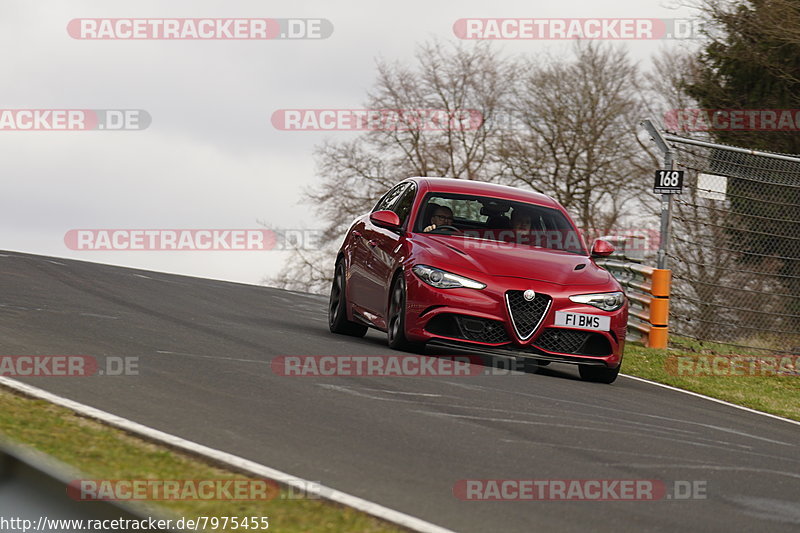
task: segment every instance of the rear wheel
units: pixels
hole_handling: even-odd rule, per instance
[[[331,289],[328,311],[329,325],[330,332],[359,337],[363,337],[368,330],[368,326],[352,322],[347,319],[346,284],[346,280],[344,270],[344,261],[342,260],[337,263]]]
[[[621,364],[614,368],[610,368],[602,366],[579,365],[579,372],[582,379],[586,381],[609,384],[615,381],[619,373],[621,366]]]
[[[401,271],[395,278],[390,293],[387,326],[387,336],[389,348],[406,351],[417,351],[423,348],[423,344],[409,341],[406,336],[405,329],[406,301],[406,287],[404,278]]]

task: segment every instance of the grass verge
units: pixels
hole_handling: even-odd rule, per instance
[[[662,350],[646,348],[632,343],[626,344],[622,372],[631,375],[662,383],[761,411],[800,421],[800,375],[794,374],[751,375],[735,376],[733,368],[712,375],[707,371],[697,371],[695,375],[686,375],[692,372],[677,372],[675,361],[676,356],[748,355],[742,353],[742,349],[714,343],[703,343],[673,336],[670,340],[671,348]],[[763,352],[759,354],[750,354],[754,357],[766,357]],[[713,362],[713,358],[706,356],[705,361]]]
[[[207,464],[193,457],[159,446],[93,420],[77,415],[72,411],[45,401],[22,396],[0,386],[0,434],[12,442],[41,451],[81,471],[86,479],[172,479],[185,480],[254,479]],[[322,500],[312,499],[286,499],[289,495],[282,491],[281,496],[268,501],[180,501],[158,502],[157,506],[150,504],[146,507],[166,518],[225,517],[269,517],[269,529],[289,533],[314,532],[339,532],[392,533],[407,531],[366,514]],[[215,531],[235,531],[230,528]],[[241,527],[235,532],[243,533]]]

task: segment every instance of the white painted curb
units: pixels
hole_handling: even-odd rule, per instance
[[[284,485],[298,489],[300,493],[314,494],[322,498],[366,513],[381,519],[421,533],[456,533],[450,530],[406,514],[363,499],[283,472],[246,459],[187,440],[143,425],[98,409],[82,404],[15,380],[0,376],[0,385],[30,396],[48,401],[109,425],[154,441],[160,442],[195,455],[201,456],[262,478],[270,479]]]

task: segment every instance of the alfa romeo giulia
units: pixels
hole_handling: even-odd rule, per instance
[[[429,344],[516,357],[534,368],[553,361],[577,365],[584,380],[611,383],[616,379],[621,365],[627,325],[627,300],[619,283],[604,269],[595,263],[594,258],[614,252],[611,244],[598,238],[590,250],[565,209],[549,196],[511,187],[459,179],[419,177],[406,179],[385,193],[370,212],[356,219],[348,231],[336,259],[329,304],[329,326],[332,332],[362,337],[370,327],[386,332],[390,348],[416,351]]]

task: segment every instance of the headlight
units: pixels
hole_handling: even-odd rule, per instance
[[[606,311],[614,311],[622,307],[625,302],[625,297],[623,292],[612,292],[608,293],[589,294],[570,296],[569,299],[573,302],[587,304]]]
[[[463,288],[481,289],[486,288],[485,284],[444,270],[424,265],[415,265],[412,269],[415,274],[424,282],[434,287],[442,289],[458,288],[465,287]]]

